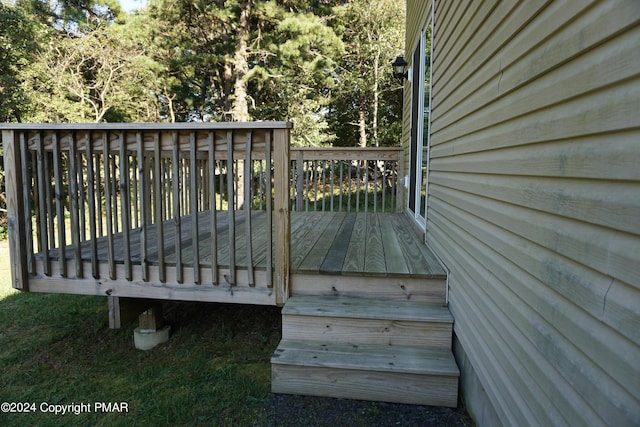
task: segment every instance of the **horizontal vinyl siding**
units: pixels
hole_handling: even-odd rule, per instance
[[[640,149],[640,2],[629,0],[584,3],[535,1],[519,2],[436,2],[427,240],[451,271],[449,299],[457,336],[504,425],[640,425]]]
[[[420,37],[420,34],[426,22],[427,17],[430,12],[432,0],[407,0],[406,17],[405,48],[406,48],[405,57],[409,62]]]

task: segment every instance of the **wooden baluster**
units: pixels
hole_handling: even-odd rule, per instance
[[[246,243],[247,271],[248,283],[250,287],[254,287],[255,285],[253,264],[252,243],[252,226],[251,217],[252,207],[251,190],[252,172],[251,168],[252,132],[247,130],[246,143],[246,151],[244,163],[244,206]]]
[[[95,189],[97,205],[97,216],[96,218],[98,226],[98,236],[104,236],[103,223],[102,198],[102,194],[101,186],[102,182],[101,165],[100,156],[97,152],[95,155],[95,163],[96,167],[95,172],[95,182],[96,186]]]
[[[139,213],[140,199],[138,193],[138,172],[137,174],[139,160],[136,156],[132,156],[131,171],[131,177],[133,192],[133,225],[135,229],[139,228],[140,221],[139,217]]]
[[[147,198],[150,188],[148,184],[148,180],[147,171],[144,146],[144,136],[142,131],[138,131],[136,135],[138,164],[138,176],[140,203],[140,260],[141,264],[142,280],[146,282],[149,281],[148,248],[147,247],[147,228],[149,225],[149,216]]]
[[[116,279],[113,235],[113,219],[112,196],[112,186],[110,182],[105,182],[105,199],[106,221],[107,243],[107,254],[108,260],[109,276],[112,280]],[[109,132],[103,132],[103,157],[104,175],[106,181],[111,177],[111,164],[109,150]]]
[[[386,208],[385,204],[386,182],[386,178],[388,174],[387,168],[388,164],[388,161],[383,161],[383,167],[381,180],[382,194],[382,213],[386,212],[385,208]]]
[[[373,159],[374,171],[374,184],[373,189],[374,203],[374,213],[377,213],[377,196],[378,172],[377,161]]]
[[[89,210],[90,242],[90,255],[92,270],[92,277],[99,278],[99,269],[97,253],[96,207],[96,193],[95,170],[92,135],[90,131],[87,131],[86,138],[86,144],[85,148],[87,163],[88,206]]]
[[[273,286],[273,267],[272,263],[273,251],[273,223],[272,200],[272,170],[272,155],[271,132],[266,132],[265,139],[265,165],[267,174],[266,181],[266,192],[267,196],[265,201],[266,203],[266,230],[268,237],[266,248],[266,265],[267,287],[272,288]]]
[[[29,165],[31,154],[28,147],[28,131],[19,132],[19,143],[21,171],[22,177],[23,215],[17,217],[22,217],[25,229],[26,241],[24,242],[27,259],[27,271],[31,274],[36,274],[36,266],[34,252],[34,242],[32,216],[31,217],[32,208],[31,193],[34,189],[33,182]],[[13,149],[19,150],[12,145]],[[8,160],[6,165],[10,164]],[[5,171],[7,175],[10,173]],[[9,196],[7,191],[7,198]]]
[[[54,199],[52,193],[53,188],[51,167],[50,163],[54,162],[52,152],[48,152],[43,146],[44,172],[44,187],[45,213],[47,217],[48,247],[53,250],[56,246],[54,219]],[[44,143],[44,134],[43,136],[43,145]]]
[[[69,137],[69,165],[70,201],[70,219],[72,243],[74,250],[75,275],[78,279],[83,277],[83,266],[80,239],[79,209],[78,196],[79,191],[78,186],[78,178],[77,163],[78,159],[76,149],[77,142],[75,132],[72,132]]]
[[[161,283],[166,283],[166,272],[164,244],[165,239],[164,232],[164,226],[162,218],[163,193],[162,189],[161,168],[161,157],[160,132],[154,132],[154,169],[153,173],[154,187],[153,201],[154,205],[154,217],[156,229],[156,236],[157,256],[159,279]]]
[[[303,211],[304,191],[304,162],[303,151],[299,150],[296,155],[296,211],[300,212]]]
[[[113,203],[112,207],[113,223],[113,232],[118,233],[120,229],[119,223],[118,212],[118,174],[118,170],[116,164],[116,154],[110,156],[111,167],[111,171],[112,175],[109,179],[110,182],[109,185],[112,185],[112,197]]]
[[[401,199],[400,194],[401,190],[400,185],[401,187],[400,177],[404,176],[404,163],[399,155],[397,160],[394,162],[395,170],[393,174],[393,192],[392,194],[393,198],[392,205],[396,205],[396,212],[401,212],[403,208]]]
[[[193,260],[194,282],[196,284],[201,284],[200,273],[200,262],[199,237],[198,197],[199,191],[198,192],[197,154],[197,144],[196,131],[191,131],[190,136],[190,194],[191,214],[192,222],[191,226],[192,230],[192,248]]]
[[[81,225],[80,232],[80,241],[87,241],[86,236],[87,220],[85,212],[86,208],[87,209],[85,201],[86,197],[85,188],[85,178],[86,171],[84,165],[83,155],[79,145],[78,148],[77,152],[78,176],[79,198],[79,220]],[[85,143],[86,145],[86,138]]]
[[[213,285],[218,285],[219,281],[218,279],[217,242],[217,229],[216,194],[215,171],[216,162],[215,149],[215,133],[211,130],[208,135],[208,146],[209,172],[210,209],[211,257],[212,279]]]
[[[173,131],[172,138],[173,143],[172,152],[173,180],[173,211],[175,251],[176,279],[178,283],[183,283],[182,249],[181,244],[181,179],[180,173],[179,142],[178,133]]]
[[[228,284],[232,286],[235,285],[235,211],[234,177],[235,173],[233,155],[233,131],[229,130],[227,133],[227,189],[229,232],[229,275],[224,277]]]
[[[320,161],[321,167],[321,171],[322,199],[322,212],[325,212],[326,200],[326,161]]]
[[[258,186],[258,194],[259,204],[258,208],[259,210],[263,210],[263,205],[264,189],[263,185],[264,181],[264,172],[263,161],[261,160],[259,161],[258,162],[259,169]]]
[[[364,212],[368,212],[369,208],[368,202],[369,196],[369,190],[368,169],[368,160],[363,160],[362,164],[365,166],[362,169],[364,176],[364,199],[365,197],[364,206]]]
[[[305,212],[309,212],[310,192],[310,187],[311,183],[309,161],[305,161],[304,166],[302,167],[304,167],[306,171],[305,176],[306,174],[305,185],[306,192],[305,203]]]
[[[131,281],[133,277],[132,273],[131,250],[131,237],[130,233],[131,227],[131,210],[130,167],[129,156],[126,145],[126,132],[122,131],[119,138],[120,144],[120,180],[121,210],[122,225],[123,247],[124,267],[126,280]]]
[[[343,201],[344,179],[344,169],[342,161],[338,161],[339,173],[339,212],[342,212],[343,206]]]
[[[64,212],[64,192],[62,184],[62,155],[60,152],[60,144],[58,132],[54,131],[51,136],[51,140],[53,147],[53,174],[55,186],[54,199],[56,206],[56,214],[58,225],[58,263],[60,270],[60,276],[67,277],[66,239],[65,235]]]
[[[352,178],[351,180],[352,170],[352,163],[350,162],[348,163],[347,184],[347,212],[351,212],[351,192],[352,194],[351,188],[351,184]]]
[[[330,160],[330,168],[331,166],[330,173],[330,211],[334,213],[334,191],[335,169],[335,160]]]
[[[218,209],[222,211],[223,209],[223,194],[226,193],[225,182],[224,177],[222,172],[223,168],[223,162],[219,160],[219,167],[220,171],[219,178],[219,186],[220,192],[219,190],[220,195],[219,200],[219,207]],[[227,161],[227,163],[227,174],[229,170],[228,163]]]

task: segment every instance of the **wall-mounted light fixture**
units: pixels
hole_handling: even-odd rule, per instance
[[[408,78],[408,73],[409,72],[405,71],[408,64],[404,58],[403,56],[398,56],[392,64],[394,68],[394,75],[399,79],[402,84],[403,80]]]

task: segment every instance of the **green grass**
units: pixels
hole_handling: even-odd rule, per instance
[[[0,413],[0,426],[38,425],[43,426],[69,425],[126,426],[194,425],[252,425],[258,403],[270,395],[270,357],[280,338],[280,314],[278,308],[196,303],[165,303],[165,318],[172,328],[172,336],[169,342],[147,352],[136,350],[133,345],[133,324],[119,330],[108,330],[107,300],[102,297],[22,293],[10,289],[7,243],[0,243],[0,402],[36,403],[36,413]],[[42,402],[52,404],[90,403],[91,413],[56,415],[38,411]],[[129,413],[97,413],[93,412],[95,402],[128,402]]]

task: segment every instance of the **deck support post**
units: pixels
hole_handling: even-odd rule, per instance
[[[162,309],[162,305],[156,302],[153,306],[143,311],[139,316],[140,330],[158,331],[156,330],[161,329],[164,323]]]
[[[162,313],[162,304],[156,301],[153,306],[140,314],[139,319],[139,327],[134,330],[134,343],[136,348],[142,350],[149,350],[160,344],[169,341],[170,325],[164,325],[164,321]]]
[[[110,329],[118,329],[134,321],[141,313],[158,304],[158,300],[138,298],[131,298],[112,296],[108,296],[109,326]]]

